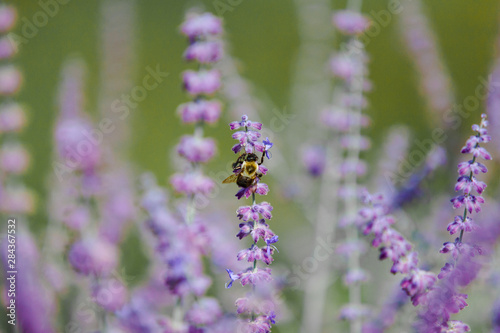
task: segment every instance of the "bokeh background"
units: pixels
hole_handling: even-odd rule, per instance
[[[52,170],[53,144],[53,131],[58,114],[57,97],[63,63],[70,57],[80,56],[87,64],[86,110],[97,118],[100,71],[101,0],[70,0],[20,50],[15,62],[24,72],[25,84],[17,99],[29,107],[29,125],[22,138],[32,155],[32,167],[24,180],[37,193],[37,212],[29,221],[29,228],[42,240],[48,220],[46,208]],[[134,32],[135,84],[140,84],[147,66],[157,66],[170,75],[131,112],[128,156],[136,173],[152,171],[163,185],[168,185],[168,177],[175,171],[171,153],[182,134],[191,132],[191,128],[182,125],[176,113],[177,106],[190,98],[181,90],[180,72],[190,67],[181,58],[187,43],[178,28],[187,10],[195,6],[215,13],[214,1],[141,0],[135,3],[136,26]],[[272,109],[293,111],[291,87],[300,42],[296,1],[274,0],[245,0],[222,15],[231,55],[236,58],[241,74],[250,81],[258,98],[263,102],[259,113],[264,126],[274,117]],[[399,19],[396,15],[366,47],[370,59],[369,70],[374,89],[368,94],[369,106],[366,112],[372,119],[372,125],[366,133],[374,140],[366,158],[374,162],[388,128],[395,124],[403,124],[409,127],[416,138],[428,138],[435,124],[418,89],[418,72],[402,40]],[[452,0],[436,1],[423,1],[425,12],[435,35],[458,102],[473,94],[480,81],[479,77],[487,78],[495,58],[498,35],[500,1],[494,0]],[[270,178],[271,193],[268,199],[274,206],[273,228],[279,234],[284,258],[297,236],[311,228],[310,224],[293,203],[282,196],[285,186]],[[223,171],[234,156],[230,149],[233,143],[226,123],[233,120],[225,113],[221,122],[207,130],[207,135],[215,137],[218,143],[218,157],[206,166],[206,170]],[[143,275],[147,260],[141,252],[139,239],[132,231],[122,246],[122,264],[134,277]],[[16,5],[21,19],[16,29],[22,29],[23,18],[31,19],[41,8],[37,1],[6,1]],[[287,146],[286,138],[275,137],[275,149],[284,151],[289,163],[301,163],[300,148]],[[435,182],[427,187],[451,192],[456,172],[441,171]],[[469,134],[470,125],[478,120],[482,109],[464,121],[457,135],[461,139],[447,144],[456,151]],[[308,109],[294,119],[294,136],[307,143],[307,131],[300,132],[302,120],[307,128]],[[300,292],[289,292],[286,298],[294,318],[300,314]],[[388,1],[372,0],[363,3],[363,13],[387,9]],[[295,332],[294,320],[277,328],[275,332]],[[231,202],[233,194],[231,189],[216,198]],[[345,1],[331,1],[331,9],[345,8]],[[331,36],[331,49],[339,42]],[[293,263],[290,254],[284,266]]]

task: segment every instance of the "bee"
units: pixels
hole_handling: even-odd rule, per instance
[[[260,179],[263,175],[258,172],[259,167],[263,162],[265,154],[263,153],[259,163],[258,161],[259,159],[257,155],[253,153],[244,153],[238,157],[235,163],[232,164],[233,170],[233,174],[225,179],[222,183],[224,184],[236,182],[237,185],[243,188],[247,188],[253,185],[257,182],[257,178]]]

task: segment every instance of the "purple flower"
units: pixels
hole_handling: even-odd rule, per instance
[[[0,38],[0,59],[7,59],[12,57],[17,53],[18,49],[16,44],[13,40],[12,42],[9,37],[5,36],[5,37]]]
[[[237,255],[237,260],[241,261],[246,259],[248,262],[252,262],[256,260],[263,260],[263,252],[259,247],[254,244],[252,244],[252,246],[248,249],[241,250]]]
[[[186,319],[190,324],[199,325],[208,325],[213,323],[219,319],[222,315],[222,310],[220,306],[218,301],[214,298],[208,297],[204,297],[199,300],[193,304],[186,314]]]
[[[6,103],[0,107],[0,133],[15,132],[20,132],[26,125],[27,121],[26,116],[24,111],[20,105],[16,103]]]
[[[210,193],[213,189],[215,185],[213,181],[210,177],[205,176],[199,172],[194,172],[190,173],[179,173],[175,174],[171,177],[170,181],[175,190],[180,193],[191,194],[206,194]]]
[[[349,270],[347,273],[343,278],[343,281],[345,285],[350,286],[348,285],[358,284],[358,283],[367,281],[369,277],[366,271],[360,268],[352,270]]]
[[[470,327],[466,324],[460,321],[449,321],[446,326],[442,332],[447,333],[461,333],[470,332]]]
[[[467,216],[464,221],[464,217],[460,215],[456,215],[454,221],[449,223],[447,227],[447,231],[449,231],[451,236],[452,235],[456,233],[456,232],[460,230],[464,230],[466,232],[470,232],[476,229],[478,227],[477,226],[471,218]]]
[[[481,211],[481,205],[485,202],[483,198],[481,196],[467,195],[460,195],[450,200],[452,203],[454,208],[459,208],[463,206],[471,213],[474,211],[477,213]]]
[[[210,95],[216,92],[220,88],[221,84],[221,76],[219,71],[215,69],[209,70],[201,70],[197,72],[192,70],[188,70],[183,73],[183,77],[184,87],[188,93],[194,96],[206,94],[206,95]]]
[[[242,119],[240,122],[231,122],[229,125],[231,130],[233,130],[241,128],[249,128],[251,127],[257,130],[261,130],[262,128],[262,124],[257,122],[253,122],[249,120],[248,121],[248,116],[244,115],[243,114]]]
[[[463,191],[465,195],[466,194],[470,194],[473,190],[480,194],[483,192],[487,185],[483,182],[482,181],[478,181],[473,175],[472,177],[466,176],[461,176],[457,179],[457,183],[455,187],[455,191]]]
[[[462,148],[461,153],[472,153],[475,158],[480,157],[486,160],[491,160],[492,158],[489,152],[484,148],[479,146],[478,147],[476,143],[473,145],[467,145]]]
[[[247,199],[254,193],[256,193],[260,195],[267,195],[269,191],[268,185],[264,183],[257,182],[257,183],[253,185],[246,188],[242,188],[239,190],[235,196],[239,199],[243,197],[247,198]]]
[[[22,174],[26,171],[29,166],[30,160],[30,155],[24,147],[19,144],[8,143],[0,147],[0,169],[6,173],[15,174]]]
[[[457,259],[460,252],[459,244],[459,238],[458,238],[453,242],[445,242],[439,252],[442,253],[451,253],[452,257],[455,259]]]
[[[0,95],[4,95],[7,96],[15,94],[20,90],[23,81],[23,77],[21,72],[15,67],[11,65],[0,67]]]
[[[250,314],[254,313],[255,314],[271,314],[275,306],[262,306],[262,299],[255,295],[251,295],[253,296],[240,298],[236,300],[237,314],[243,314],[245,313]]]
[[[127,289],[125,285],[120,281],[116,279],[112,278],[107,278],[109,279],[100,280],[97,284],[92,287],[92,297],[96,304],[97,304],[106,310],[112,312],[116,311],[120,309],[126,304],[127,298]]]
[[[402,288],[409,296],[413,297],[420,294],[424,294],[427,289],[431,288],[434,284],[436,280],[436,276],[432,273],[418,269],[413,271],[409,276],[404,278],[401,283]]]
[[[237,217],[242,220],[245,221],[253,220],[256,221],[259,219],[259,213],[263,218],[270,219],[272,218],[271,212],[273,208],[268,202],[263,202],[259,204],[255,204],[251,206],[243,206],[238,208],[237,213]]]
[[[271,157],[269,153],[269,151],[273,146],[274,144],[271,142],[270,141],[268,137],[267,136],[265,140],[263,140],[265,156],[268,158],[266,159],[270,159]]]
[[[252,238],[256,243],[260,238],[265,241],[275,236],[274,232],[270,229],[268,224],[266,223],[264,219],[261,219],[254,227],[251,233],[252,237]]]
[[[417,269],[418,259],[417,253],[415,252],[410,252],[410,253],[404,256],[400,256],[398,260],[394,262],[393,266],[391,268],[391,273],[395,274],[398,272],[404,274],[408,274],[412,271],[416,269]]]
[[[453,271],[454,267],[455,266],[451,263],[446,263],[441,269],[440,273],[438,275],[438,279],[442,279],[447,277],[449,274],[449,273]]]
[[[258,301],[256,297],[257,290],[256,285],[263,287],[263,282],[268,282],[272,280],[270,268],[258,268],[258,260],[269,266],[273,261],[273,253],[278,250],[273,244],[278,241],[278,237],[270,229],[264,219],[271,219],[273,207],[267,202],[256,203],[256,194],[265,195],[270,191],[268,185],[260,182],[260,178],[269,171],[257,158],[258,170],[258,175],[249,187],[241,187],[235,196],[239,199],[252,197],[252,206],[242,206],[237,209],[237,217],[245,222],[239,224],[240,230],[237,236],[240,240],[251,235],[254,242],[249,248],[239,251],[236,258],[241,261],[253,262],[253,266],[235,275],[231,270],[227,270],[230,276],[230,281],[226,286],[231,286],[236,279],[240,279],[242,286],[253,284],[253,291],[249,297],[241,298],[236,301],[237,312],[251,314],[252,320],[240,321],[239,330],[243,332],[261,333],[270,332],[271,324],[275,323],[274,309],[269,311],[265,311],[265,315],[256,316],[263,313],[260,306],[263,301]],[[250,121],[247,116],[243,115],[240,121],[236,121],[229,124],[231,130],[243,129],[233,133],[231,137],[239,142],[231,148],[235,154],[242,150],[247,154],[254,154],[260,152],[270,160],[271,155],[267,152],[273,145],[268,138],[260,142],[261,132],[262,124]],[[260,239],[265,240],[266,246],[261,247],[257,244]],[[239,157],[246,158],[243,154]]]
[[[70,263],[76,271],[84,275],[96,274],[97,275],[107,275],[115,269],[118,263],[118,253],[116,248],[113,244],[98,238],[92,237],[90,238],[85,238],[74,243],[69,251],[68,258]]]
[[[205,163],[209,161],[215,154],[216,150],[216,145],[214,140],[210,138],[204,138],[196,136],[186,135],[181,138],[181,139],[177,147],[177,151],[181,156],[185,157],[188,161],[196,163]]]
[[[234,281],[239,280],[241,277],[241,273],[235,274],[232,270],[228,269],[226,269],[227,272],[229,276],[230,279],[231,280],[226,283],[226,288],[231,288],[232,285]]]
[[[189,61],[195,60],[203,64],[208,64],[217,62],[222,56],[222,46],[221,42],[217,41],[197,41],[189,46],[184,55],[185,59]]]
[[[221,19],[217,17],[210,13],[196,14],[198,13],[191,13],[187,15],[187,16],[180,29],[183,34],[192,40],[196,38],[207,37],[211,35],[217,35],[222,33],[222,23]]]
[[[13,6],[2,4],[0,7],[0,32],[4,33],[8,31],[13,28],[13,27],[16,23],[18,17],[16,8]]]
[[[253,269],[251,268],[241,273],[241,283],[244,287],[247,284],[257,285],[263,282],[268,282],[272,280],[271,272],[271,268],[259,268]]]
[[[186,123],[199,123],[197,122],[215,123],[219,119],[222,107],[221,102],[217,100],[211,100],[209,101],[201,99],[199,100],[179,105],[178,111],[182,118],[182,121]]]
[[[479,174],[480,172],[485,173],[487,172],[487,167],[482,164],[478,162],[473,162],[475,161],[471,160],[467,162],[462,162],[458,164],[458,172],[461,176],[465,175],[469,175],[470,173]]]
[[[367,316],[370,312],[368,308],[365,306],[358,304],[349,304],[341,308],[339,316],[339,319],[351,321]]]
[[[326,162],[325,155],[325,150],[323,146],[319,145],[312,146],[306,147],[301,155],[302,157],[302,162],[309,174],[314,177],[317,177],[322,175],[324,171]]]
[[[370,26],[370,21],[366,17],[359,13],[354,11],[346,10],[341,10],[336,12],[333,16],[333,23],[337,29],[338,29],[343,33],[349,35],[357,35],[362,33]]]

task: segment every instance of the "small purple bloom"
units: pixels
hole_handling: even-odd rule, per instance
[[[189,46],[184,55],[185,59],[188,61],[196,60],[198,62],[203,64],[207,64],[214,63],[221,59],[223,51],[221,42],[217,41],[197,41]]]
[[[182,121],[186,123],[195,123],[203,121],[207,123],[215,123],[219,119],[222,107],[221,101],[215,100],[199,100],[179,105],[178,111],[182,118]]]
[[[191,307],[186,314],[186,320],[190,323],[197,325],[208,325],[213,323],[219,319],[222,315],[222,310],[220,306],[218,301],[214,298],[208,297],[203,297],[195,303]]]
[[[364,16],[360,13],[354,11],[348,10],[341,10],[336,12],[333,16],[333,23],[337,29],[338,29],[343,33],[349,35],[357,35],[362,33],[370,26],[370,21]]]
[[[474,189],[479,195],[483,192],[487,185],[483,182],[482,181],[478,181],[473,175],[472,177],[466,176],[461,176],[457,179],[457,183],[455,186],[455,191],[463,191],[465,195],[466,194],[470,194]]]
[[[191,13],[187,15],[185,22],[181,26],[181,32],[191,40],[202,37],[207,37],[211,35],[217,35],[222,33],[222,23],[221,19],[217,17],[210,13],[197,14],[195,13]]]
[[[92,288],[92,297],[97,304],[107,311],[113,312],[119,310],[126,304],[127,300],[128,292],[126,286],[120,281],[116,279],[112,278],[101,280]]]
[[[440,273],[438,275],[438,279],[442,279],[447,277],[449,274],[449,273],[453,271],[454,267],[455,266],[451,263],[446,263],[441,269]]]
[[[2,4],[0,7],[0,32],[4,33],[8,31],[13,28],[16,23],[18,17],[16,8],[13,6]]]
[[[261,219],[254,227],[254,228],[251,232],[252,238],[256,243],[261,237],[264,241],[265,240],[269,239],[275,236],[274,232],[270,229],[268,224],[266,223],[264,219]]]
[[[210,95],[216,92],[220,88],[221,84],[221,75],[219,71],[215,69],[209,70],[202,70],[198,71],[188,70],[183,73],[183,77],[184,87],[188,93],[194,96],[205,94]]]
[[[475,158],[480,157],[486,160],[491,160],[492,158],[490,154],[485,148],[478,146],[473,146],[467,145],[462,148],[461,153],[472,153]]]
[[[215,155],[216,149],[216,145],[214,140],[210,138],[204,138],[190,135],[186,135],[181,137],[180,141],[177,147],[177,151],[181,156],[185,157],[188,161],[198,163],[203,163],[207,162]]]
[[[339,316],[339,319],[351,321],[367,316],[370,312],[368,308],[365,306],[358,304],[349,304],[341,308]]]
[[[0,133],[14,132],[18,132],[22,130],[26,125],[27,121],[25,113],[23,109],[19,104],[15,103],[6,103],[0,107]]]
[[[410,252],[410,253],[406,255],[401,257],[395,262],[391,268],[391,273],[395,274],[398,272],[404,274],[408,274],[413,270],[417,269],[418,259],[417,253],[415,252]]]
[[[487,167],[482,164],[478,162],[473,162],[473,160],[471,160],[467,162],[462,162],[458,164],[458,171],[461,176],[465,175],[469,175],[471,172],[475,174],[479,174],[480,172],[485,173],[487,172]]]
[[[369,277],[366,271],[360,268],[352,270],[351,270],[347,272],[343,278],[343,280],[344,284],[348,286],[351,285],[356,284],[367,281]]]
[[[213,189],[215,185],[213,181],[210,177],[205,176],[200,172],[193,172],[189,173],[178,173],[173,175],[170,180],[171,184],[177,192],[181,193],[190,194],[206,194],[210,193]]]
[[[23,80],[23,76],[21,72],[15,67],[11,65],[0,67],[0,95],[11,95],[15,94],[20,90]]]
[[[266,251],[268,255],[271,255],[271,250],[273,249],[277,250],[275,246],[270,244],[273,244],[277,242],[278,242],[278,236],[276,235],[274,236],[272,236],[272,237],[265,240],[267,246],[267,250]]]
[[[443,243],[443,245],[440,251],[438,252],[443,253],[451,253],[452,257],[455,259],[457,259],[460,252],[459,245],[458,247],[459,241],[458,237],[455,241],[456,242],[447,242]]]
[[[436,280],[436,276],[432,273],[417,269],[408,276],[403,279],[401,283],[402,288],[408,295],[412,297],[416,295],[425,293],[427,289],[431,288],[434,284]]]
[[[473,210],[477,213],[481,211],[481,205],[485,202],[483,198],[481,196],[469,195],[460,195],[450,200],[452,203],[454,208],[459,208],[465,205],[466,208],[471,214]]]
[[[268,185],[264,183],[257,182],[255,185],[250,186],[246,188],[241,188],[237,193],[235,196],[239,199],[243,197],[247,198],[247,199],[254,193],[256,193],[260,195],[267,195],[269,191]]]
[[[270,150],[273,146],[273,145],[272,141],[271,143],[268,137],[265,137],[267,138],[263,141],[264,147],[264,151],[267,158],[268,159],[272,158],[271,157],[269,153],[269,148]]]
[[[322,175],[324,171],[326,162],[325,155],[325,150],[323,146],[319,145],[314,145],[312,146],[306,147],[301,155],[302,157],[302,162],[309,174],[314,177],[317,177]]]
[[[247,128],[251,127],[257,130],[261,130],[262,128],[262,124],[257,122],[253,122],[248,120],[248,116],[244,115],[243,114],[242,119],[240,122],[231,122],[229,125],[231,130],[233,130],[238,129],[242,127],[244,128],[246,127]]]
[[[241,273],[235,274],[232,270],[228,269],[226,269],[227,272],[229,276],[230,279],[231,280],[226,283],[226,289],[231,288],[233,282],[241,278]]]
[[[469,217],[467,216],[464,222],[463,216],[459,215],[455,216],[454,221],[449,223],[447,227],[447,231],[449,231],[451,236],[452,235],[456,233],[456,232],[460,230],[464,230],[466,232],[470,232],[476,229],[477,227],[473,220]]]
[[[96,274],[99,275],[104,275],[108,274],[115,269],[118,263],[118,253],[116,247],[112,244],[98,238],[86,238],[74,243],[69,252],[68,257],[70,263],[76,271],[84,275]]]
[[[257,285],[263,282],[268,282],[272,280],[271,272],[271,268],[259,268],[253,269],[251,268],[241,273],[241,283],[243,286],[247,284]]]

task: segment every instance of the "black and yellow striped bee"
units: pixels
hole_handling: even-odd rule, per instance
[[[256,154],[252,153],[244,153],[239,156],[235,163],[232,164],[233,170],[234,173],[230,176],[223,180],[224,184],[236,182],[237,185],[243,188],[247,188],[257,183],[257,179],[260,179],[263,175],[259,171],[259,167],[263,162],[265,154],[263,153],[259,163],[257,162],[259,158]]]

